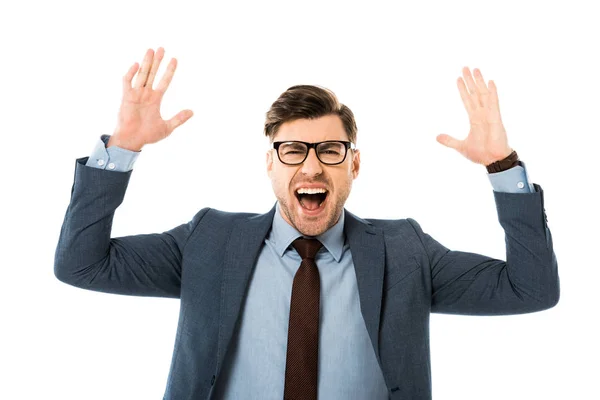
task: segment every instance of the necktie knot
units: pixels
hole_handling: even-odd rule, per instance
[[[314,259],[316,254],[323,245],[319,240],[313,239],[299,238],[293,241],[292,245],[296,250],[303,260],[306,259]]]

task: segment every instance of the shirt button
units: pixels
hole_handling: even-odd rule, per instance
[[[113,170],[115,168],[115,164],[113,163],[109,163],[107,166],[107,168]]]
[[[519,189],[523,189],[524,187],[524,183],[522,182],[518,182],[517,186]]]
[[[105,163],[106,162],[102,159],[99,159],[97,162],[97,163],[99,166],[103,166]]]

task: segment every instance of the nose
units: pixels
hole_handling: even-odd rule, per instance
[[[307,157],[302,165],[301,171],[304,175],[309,176],[316,176],[322,174],[322,166],[316,155],[315,148],[309,150]]]

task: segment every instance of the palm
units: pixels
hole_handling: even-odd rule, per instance
[[[459,77],[457,83],[462,100],[469,116],[470,130],[466,139],[458,140],[448,135],[442,134],[437,137],[438,142],[455,149],[468,159],[477,164],[488,165],[509,155],[513,151],[508,144],[507,135],[501,120],[496,87],[492,80],[487,87],[479,69],[474,69],[475,81],[466,66],[463,70],[464,81]]]
[[[118,129],[124,131],[144,132],[145,143],[154,143],[168,136],[168,126],[165,120],[161,117],[160,110],[160,97],[157,92],[149,88],[144,87],[137,89],[133,89],[124,95],[122,103],[119,111],[118,122]]]
[[[164,75],[154,90],[153,87],[154,79],[164,54],[164,49],[159,48],[155,54],[150,48],[147,52],[141,68],[133,85],[132,80],[138,69],[138,63],[133,65],[123,79],[123,98],[119,111],[117,128],[114,135],[120,144],[131,149],[140,149],[144,145],[158,142],[171,134],[175,128],[187,121],[193,114],[191,110],[183,110],[169,120],[164,120],[159,112],[162,99],[173,77],[177,64],[175,59],[171,60]]]

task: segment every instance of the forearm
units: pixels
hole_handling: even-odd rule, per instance
[[[112,172],[110,181],[105,180],[108,172],[98,169],[85,167],[86,158],[81,158],[76,161],[75,177],[72,188],[70,201],[64,219],[55,255],[55,275],[62,281],[80,287],[85,287],[91,284],[93,280],[94,266],[107,256],[109,252],[111,230],[115,210],[122,203],[132,172]]]
[[[559,301],[559,283],[557,259],[554,252],[552,236],[548,226],[546,212],[544,206],[544,192],[539,185],[533,184],[537,192],[518,197],[509,193],[494,192],[499,221],[505,233],[507,272],[506,279],[510,281],[512,290],[522,302],[531,302],[531,306],[535,307],[536,303],[542,309],[552,307]]]

